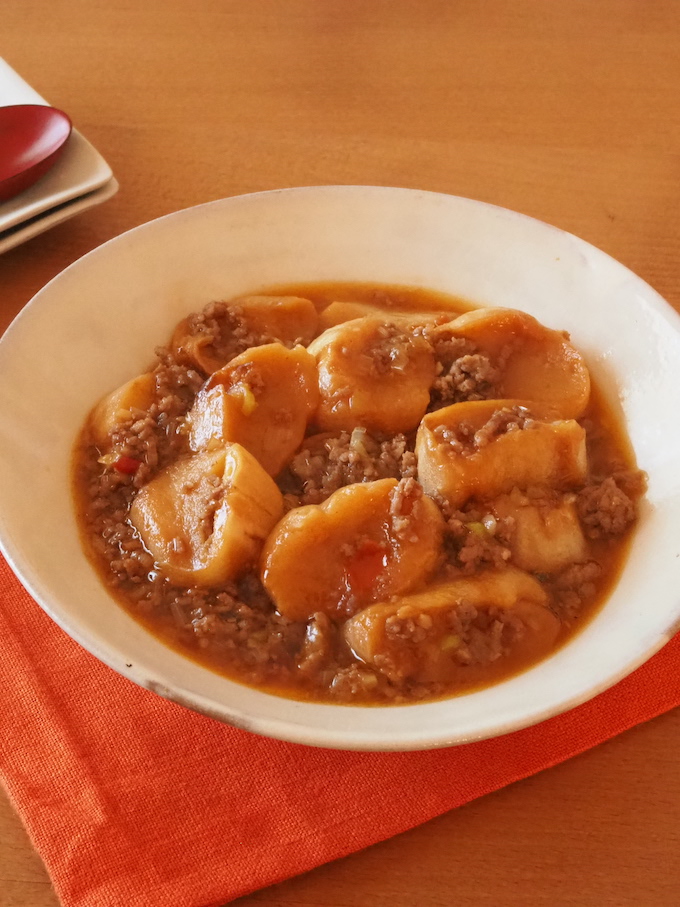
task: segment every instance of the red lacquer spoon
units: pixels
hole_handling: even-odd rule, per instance
[[[0,107],[0,202],[9,199],[30,187],[52,167],[61,153],[72,129],[71,121],[64,112],[47,106],[26,104]]]

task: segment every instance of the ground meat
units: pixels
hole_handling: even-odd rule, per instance
[[[462,511],[453,511],[446,505],[442,508],[447,521],[447,536],[445,546],[449,572],[471,574],[486,568],[500,569],[506,566],[512,556],[509,545],[514,527],[514,520],[510,518],[498,519],[481,505],[472,502]]]
[[[491,536],[481,535],[476,532],[468,532],[462,544],[455,552],[453,564],[467,574],[472,574],[484,568],[500,569],[506,566],[511,557],[511,551],[505,546]]]
[[[636,504],[621,486],[625,480],[618,480],[613,476],[609,476],[601,481],[586,485],[579,494],[577,500],[577,509],[586,533],[590,538],[596,538],[621,535],[636,518],[637,514]]]
[[[166,348],[157,350],[158,364],[154,370],[155,386],[154,400],[147,411],[135,410],[111,432],[111,451],[102,457],[95,445],[89,443],[84,461],[84,481],[86,488],[85,520],[96,550],[112,564],[110,579],[114,585],[124,584],[129,579],[140,584],[152,568],[153,561],[127,518],[130,506],[137,490],[145,485],[164,467],[187,449],[187,441],[182,429],[185,416],[203,382],[202,377],[194,370],[178,363]],[[114,464],[122,457],[128,457],[140,464],[132,474],[118,473]]]
[[[462,456],[469,456],[475,452],[474,439],[474,427],[469,423],[464,421],[453,427],[448,427],[444,425],[436,426],[433,431],[435,437],[439,443],[444,445],[448,448],[450,452]]]
[[[159,362],[153,372],[155,380],[154,400],[147,411],[135,409],[115,427],[111,435],[111,449],[106,459],[112,463],[122,457],[129,457],[140,462],[132,480],[135,488],[141,488],[161,469],[186,449],[186,440],[183,430],[184,418],[203,382],[202,377],[194,370],[178,364],[166,349],[161,348],[157,351]]]
[[[474,446],[478,449],[485,447],[500,435],[522,430],[529,430],[536,424],[536,420],[532,418],[528,410],[524,407],[516,405],[511,407],[505,407],[495,411],[484,426],[477,430],[474,435]]]
[[[96,449],[90,460],[84,477],[86,490],[85,523],[96,553],[111,565],[106,579],[115,587],[130,583],[134,584],[142,582],[154,565],[153,559],[144,548],[137,534],[127,520],[128,511],[136,492],[133,476],[102,468],[95,459]]]
[[[501,370],[497,364],[493,364],[488,356],[478,351],[474,343],[466,339],[453,336],[450,332],[436,325],[426,325],[421,330],[426,339],[430,342],[435,356],[437,375],[430,390],[430,404],[428,408],[430,412],[458,402],[488,399],[493,397],[501,377]]]
[[[140,539],[131,527],[117,518],[115,514],[111,517],[103,517],[101,525],[101,535],[104,549],[110,556],[111,571],[114,582],[118,585],[126,585],[130,583],[134,585],[143,583],[154,566],[153,558],[145,549]]]
[[[371,436],[366,429],[358,428],[351,433],[343,432],[338,436],[314,436],[307,440],[280,481],[283,490],[289,496],[287,503],[291,506],[320,503],[341,487],[358,482],[371,481],[383,478],[406,478],[416,476],[416,458],[410,444],[402,433],[389,438]]]
[[[234,357],[252,347],[273,342],[277,339],[272,336],[255,332],[248,325],[244,318],[242,309],[237,305],[218,301],[209,303],[201,312],[192,315],[186,320],[185,327],[188,336],[199,339],[201,348],[214,365],[225,365]]]
[[[603,572],[600,566],[596,561],[592,560],[584,563],[574,564],[567,568],[555,577],[539,577],[544,583],[551,597],[551,606],[556,615],[564,622],[570,622],[577,618],[582,609],[585,602],[593,598],[597,590],[597,582]]]
[[[470,423],[464,421],[453,427],[442,425],[435,427],[434,434],[438,441],[446,446],[451,452],[461,456],[472,456],[502,434],[523,430],[529,430],[537,424],[525,407],[516,405],[512,407],[504,407],[496,410],[482,427],[476,430]]]
[[[442,372],[446,371],[459,359],[475,353],[477,348],[472,342],[464,338],[456,337],[435,325],[425,325],[419,330],[425,338],[431,344],[436,361],[439,365]]]
[[[452,632],[460,638],[460,643],[453,651],[453,656],[459,664],[467,666],[478,666],[490,664],[509,652],[519,639],[524,635],[525,627],[522,621],[510,610],[492,607],[487,609],[475,609],[477,613],[472,619],[461,619],[460,609],[452,612],[450,620]]]
[[[391,535],[397,539],[401,538],[410,541],[417,541],[417,538],[409,538],[414,517],[417,512],[423,497],[423,488],[412,476],[400,480],[390,495]]]
[[[165,347],[157,347],[156,352],[158,363],[154,371],[157,403],[161,412],[166,412],[173,416],[178,414],[175,410],[182,409],[185,413],[192,403],[197,392],[203,383],[203,378],[196,370],[179,362],[171,351]],[[174,402],[161,405],[166,399]]]
[[[355,701],[369,698],[376,693],[381,685],[378,677],[375,672],[364,666],[354,663],[340,669],[335,674],[329,688],[331,694],[340,701]],[[383,683],[382,692],[389,698],[393,698],[396,693]]]
[[[438,611],[439,626],[427,612],[414,613],[407,605],[389,617],[385,624],[385,634],[388,645],[387,651],[375,656],[375,665],[397,686],[403,685],[414,671],[413,663],[409,657],[403,658],[404,650],[417,649],[428,640],[433,640],[449,654],[453,662],[465,667],[488,665],[507,654],[525,632],[525,625],[511,610],[493,606],[480,608],[464,600],[451,605],[444,615]],[[442,637],[442,617],[448,630]]]
[[[434,624],[431,616],[423,612],[414,615],[402,616],[398,613],[391,616],[385,621],[385,634],[388,640],[397,640],[408,641],[416,645],[420,644],[432,634]]]
[[[228,584],[218,590],[196,587],[180,588],[153,572],[144,586],[138,590],[137,606],[139,611],[171,626],[175,637],[188,647],[210,652],[212,658],[227,659],[237,668],[245,681],[253,683],[275,683],[288,681],[295,674],[305,642],[305,627],[303,623],[290,621],[277,613],[268,597],[254,576],[250,576],[241,582]]]
[[[434,411],[458,402],[481,400],[492,398],[501,373],[492,364],[488,357],[479,353],[461,355],[453,361],[447,370],[440,365],[441,370],[435,379],[430,391],[431,397],[428,411]]]
[[[377,376],[384,375],[393,370],[404,370],[412,356],[416,342],[422,344],[421,340],[416,339],[413,334],[408,333],[401,327],[393,323],[387,323],[377,328],[374,340],[366,355],[370,355],[371,365],[371,371]]]

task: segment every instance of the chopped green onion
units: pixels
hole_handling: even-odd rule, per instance
[[[483,523],[475,521],[466,524],[467,528],[472,532],[478,536],[485,539],[488,535],[487,529]]]

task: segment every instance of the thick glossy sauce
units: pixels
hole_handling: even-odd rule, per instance
[[[85,513],[88,506],[88,486],[92,476],[92,445],[86,428],[75,451],[74,484],[77,510],[79,514],[84,547],[106,584],[123,607],[152,633],[184,655],[234,680],[287,697],[335,702],[339,704],[390,705],[384,698],[376,701],[367,694],[339,701],[302,676],[280,680],[263,677],[254,682],[251,675],[229,660],[224,650],[206,646],[179,627],[173,609],[141,607],[112,583],[108,564],[95,549]],[[326,282],[272,287],[258,291],[268,295],[295,295],[310,298],[320,313],[331,302],[340,300],[370,303],[381,306],[388,312],[420,313],[445,312],[454,317],[475,307],[465,301],[442,294],[414,288]],[[623,426],[617,419],[597,386],[592,383],[590,401],[580,421],[596,428],[588,433],[588,454],[591,473],[608,473],[635,469],[634,458]],[[624,563],[634,526],[616,537],[588,540],[589,556],[597,561],[603,570],[595,581],[595,593],[583,604],[576,620],[564,620],[553,651],[562,646],[581,630],[607,599]],[[459,694],[496,683],[527,668],[538,659],[517,661],[510,654],[469,673],[467,681],[453,688],[433,691],[424,698],[441,698]],[[396,697],[398,705],[412,700]]]

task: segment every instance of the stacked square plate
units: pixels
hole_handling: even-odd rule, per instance
[[[32,186],[11,199],[0,203],[0,254],[61,222],[112,197],[119,187],[108,164],[96,150],[77,130],[73,129],[64,151],[50,171]],[[0,106],[20,104],[48,104],[0,57]]]

